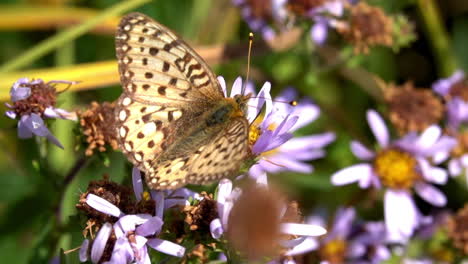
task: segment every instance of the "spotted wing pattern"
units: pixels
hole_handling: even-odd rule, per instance
[[[149,171],[147,183],[152,189],[173,189],[178,188],[188,183],[195,184],[205,184],[225,177],[229,177],[238,172],[242,163],[248,152],[248,143],[247,139],[249,128],[248,121],[244,118],[236,118],[230,122],[228,127],[213,140],[208,144],[201,147],[192,153],[188,153],[188,155],[169,160],[158,160],[154,166]]]
[[[216,77],[202,58],[173,32],[143,14],[132,13],[122,18],[116,34],[116,50],[121,81],[124,90],[118,101],[116,112],[116,131],[121,149],[131,162],[146,174],[147,183],[154,189],[174,188],[186,183],[200,183],[209,178],[216,178],[231,167],[214,169],[222,162],[213,161],[209,164],[201,163],[204,159],[201,155],[206,151],[217,152],[216,146],[220,144],[225,146],[219,150],[233,151],[238,149],[227,142],[238,142],[243,137],[242,146],[247,144],[248,130],[244,122],[238,121],[228,125],[226,130],[213,139],[215,145],[210,144],[200,147],[194,146],[193,152],[186,152],[173,159],[160,159],[161,155],[175,140],[178,129],[185,129],[193,125],[187,115],[199,114],[204,112],[221,100],[226,100]],[[227,135],[233,127],[244,131],[235,137]],[[205,169],[195,170],[195,164]],[[236,168],[241,162],[232,161]]]

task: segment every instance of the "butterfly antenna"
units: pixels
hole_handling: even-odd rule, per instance
[[[243,96],[245,93],[246,87],[249,80],[250,69],[251,53],[253,43],[253,39],[254,35],[251,31],[249,34],[249,43],[247,61],[247,68],[246,79],[243,85],[241,93]]]

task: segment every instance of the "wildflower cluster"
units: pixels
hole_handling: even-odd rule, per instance
[[[98,63],[96,77],[78,81],[51,80],[46,76],[60,76],[54,72],[8,82],[11,86],[5,112],[7,123],[0,137],[4,158],[0,164],[15,165],[0,179],[6,187],[1,198],[3,236],[0,248],[17,248],[25,251],[24,257],[13,253],[20,264],[27,257],[31,263],[61,263],[76,262],[102,264],[198,263],[337,264],[425,264],[468,263],[468,76],[462,68],[466,61],[450,56],[450,32],[444,32],[445,21],[454,27],[454,40],[467,32],[457,19],[444,21],[434,0],[418,1],[312,0],[232,0],[228,6],[213,0],[213,5],[194,4],[194,23],[220,27],[226,32],[248,33],[246,27],[260,35],[265,41],[253,44],[250,33],[248,74],[252,82],[239,77],[231,84],[208,67],[213,61],[221,63],[220,71],[227,76],[238,74],[237,63],[229,64],[242,45],[232,44],[234,37],[221,35],[214,47],[191,47],[169,28],[143,14],[131,13],[122,18],[115,37],[118,72],[113,61]],[[77,35],[66,31],[38,50],[42,52]],[[104,90],[100,93],[80,89],[118,83],[119,76],[123,90]],[[66,111],[60,103],[69,91],[80,92]],[[90,71],[90,65],[72,65],[69,77],[80,71]],[[138,0],[128,0],[120,7],[104,12],[120,12]],[[78,27],[82,29],[111,13],[106,13]],[[209,18],[203,19],[203,6],[212,8]],[[12,136],[33,141],[9,142],[6,137]],[[30,151],[21,149],[29,143],[37,143]],[[202,45],[205,34],[193,34]],[[457,53],[462,53],[460,40],[456,40]],[[253,84],[265,82],[257,92]],[[14,61],[1,68],[17,67]],[[178,7],[176,2],[167,1],[167,6]],[[428,35],[416,40],[415,33]],[[110,65],[103,74],[102,65]],[[212,23],[221,17],[222,23]]]
[[[302,23],[311,24],[309,34],[312,42],[320,46],[325,44],[330,37],[332,29],[344,42],[352,45],[356,53],[368,53],[371,47],[381,45],[396,49],[406,45],[414,39],[411,23],[402,16],[391,16],[379,7],[370,5],[364,1],[336,0],[305,1],[301,0],[282,0],[262,1],[234,0],[233,3],[240,8],[241,14],[253,32],[259,32],[268,43],[274,46],[279,35],[295,27],[299,27]]]

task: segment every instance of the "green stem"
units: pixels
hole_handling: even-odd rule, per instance
[[[439,75],[445,77],[451,75],[459,67],[456,59],[454,56],[450,42],[449,36],[444,27],[439,10],[435,1],[436,0],[417,0],[416,2],[421,17],[424,23],[427,36],[431,45],[437,61],[438,71]]]
[[[127,1],[123,1],[105,10],[98,15],[90,19],[83,23],[61,32],[41,42],[24,53],[15,59],[6,63],[0,67],[0,74],[2,74],[16,70],[30,64],[37,59],[45,55],[60,46],[82,35],[103,21],[111,17],[113,17],[151,1],[152,0],[129,0]]]

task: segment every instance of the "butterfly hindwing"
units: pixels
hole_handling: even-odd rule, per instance
[[[236,118],[212,141],[208,144],[202,146],[194,152],[188,153],[184,156],[171,160],[157,161],[153,167],[158,169],[152,170],[146,176],[147,184],[154,189],[173,189],[178,188],[186,184],[205,184],[225,177],[229,177],[238,172],[242,163],[248,152],[248,141],[245,139],[249,129],[248,121],[244,118]]]

